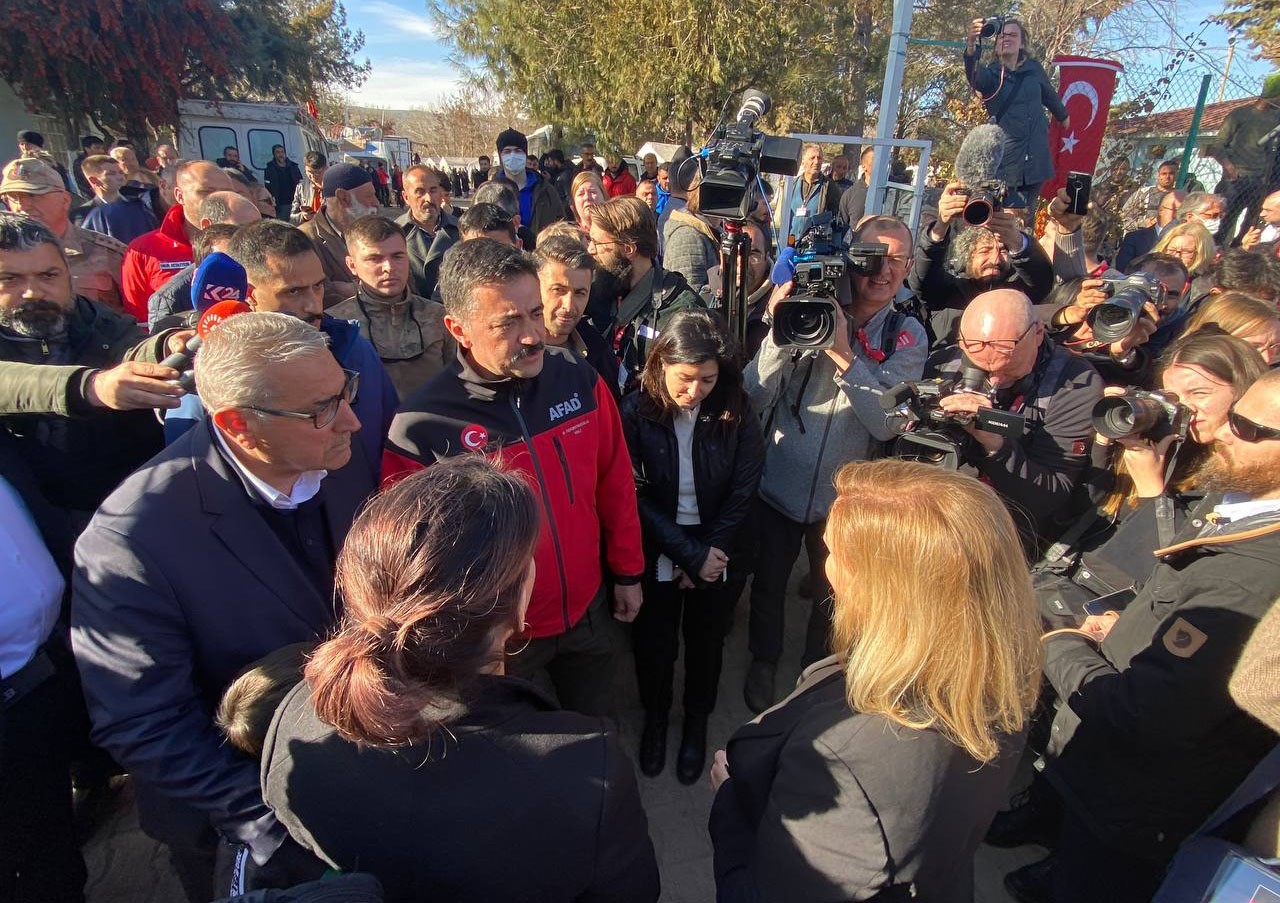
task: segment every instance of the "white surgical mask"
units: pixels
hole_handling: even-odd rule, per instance
[[[1201,218],[1201,223],[1211,235],[1215,235],[1221,225],[1221,218]]]
[[[505,153],[501,157],[502,166],[506,174],[513,180],[518,180],[520,175],[526,171],[526,166],[527,154],[520,152]]]

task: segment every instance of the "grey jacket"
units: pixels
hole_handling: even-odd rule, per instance
[[[762,499],[792,520],[806,525],[824,520],[835,497],[833,478],[837,468],[850,461],[867,459],[875,441],[887,441],[897,433],[880,405],[880,393],[897,383],[921,378],[927,355],[927,336],[918,320],[903,317],[895,343],[898,348],[881,363],[876,363],[854,338],[855,361],[845,373],[836,373],[836,365],[826,353],[804,354],[779,350],[771,335],[766,337],[756,357],[749,364],[743,377],[754,408],[761,413],[766,443],[766,458],[759,492]],[[871,349],[883,348],[883,332],[893,308],[889,304],[869,320],[865,330]]]
[[[719,263],[719,253],[713,230],[706,222],[683,208],[671,213],[665,225],[662,237],[663,267],[666,271],[680,273],[695,292],[702,292],[708,283],[708,271]]]

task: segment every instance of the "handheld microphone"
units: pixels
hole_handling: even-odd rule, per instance
[[[169,367],[179,371],[180,375],[175,383],[188,392],[194,389],[193,360],[209,331],[229,317],[237,314],[251,311],[250,307],[242,301],[234,300],[225,300],[216,303],[206,309],[198,322],[196,334],[187,341],[182,351],[173,353],[160,362],[160,366]]]
[[[223,252],[213,251],[201,262],[193,277],[190,296],[193,309],[202,314],[213,305],[223,301],[244,301],[248,290],[247,275],[243,266]]]
[[[795,269],[794,259],[796,255],[793,247],[787,246],[780,251],[779,256],[771,272],[771,281],[776,285],[781,285],[794,279]]]

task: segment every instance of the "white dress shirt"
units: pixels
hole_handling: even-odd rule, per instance
[[[28,664],[51,633],[58,617],[65,582],[46,546],[25,504],[18,493],[4,478],[0,476],[0,678],[8,678]]]

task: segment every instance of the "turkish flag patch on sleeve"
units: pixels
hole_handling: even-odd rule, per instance
[[[900,350],[914,346],[916,343],[916,339],[910,331],[903,329],[896,338],[895,343],[895,350]]]

